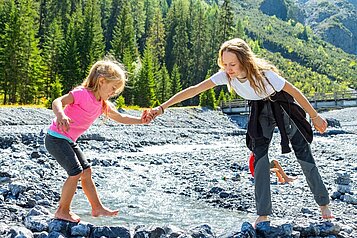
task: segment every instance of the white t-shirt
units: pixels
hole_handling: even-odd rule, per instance
[[[235,92],[240,96],[248,100],[260,100],[265,98],[269,96],[274,93],[274,90],[278,92],[282,90],[285,84],[286,80],[282,77],[273,71],[269,70],[268,71],[264,71],[265,75],[269,80],[270,84],[265,79],[263,80],[266,90],[267,94],[257,94],[251,86],[248,80],[242,83],[236,78],[232,79],[230,84]],[[214,84],[219,85],[229,85],[229,80],[227,75],[225,71],[220,71],[210,77],[210,79]],[[274,88],[273,90],[272,85]]]

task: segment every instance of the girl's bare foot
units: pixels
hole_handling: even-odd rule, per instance
[[[55,214],[54,213],[54,217],[57,219],[59,219],[63,220],[77,223],[80,222],[80,217],[71,211],[66,212],[64,211],[57,210]]]
[[[268,216],[259,216],[256,220],[254,224],[253,225],[254,228],[256,228],[257,224],[261,222],[269,221],[269,220]]]
[[[92,215],[93,217],[106,216],[114,216],[118,215],[119,210],[112,210],[105,207],[101,207],[100,209],[92,210]]]
[[[321,213],[322,215],[322,219],[331,219],[336,217],[332,214],[332,213],[328,206],[329,205],[324,205],[326,206],[320,206]]]

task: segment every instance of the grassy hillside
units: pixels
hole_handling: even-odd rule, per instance
[[[322,40],[318,37],[314,35],[309,27],[305,27],[301,24],[294,21],[283,21],[273,16],[268,16],[259,11],[259,1],[233,1],[234,3],[238,18],[244,22],[245,30],[248,38],[258,41],[260,45],[269,52],[263,51],[262,55],[278,65],[279,67],[291,81],[303,83],[307,84],[305,89],[310,92],[313,90],[319,91],[326,90],[326,87],[334,88],[347,85],[352,88],[357,89],[357,60],[356,56],[346,53],[340,49]]]

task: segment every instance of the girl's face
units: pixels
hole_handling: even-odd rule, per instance
[[[100,99],[104,100],[108,100],[110,97],[114,96],[117,90],[119,89],[120,85],[120,81],[110,81],[106,80],[103,78],[101,78],[99,83],[100,85],[98,92]]]
[[[242,78],[246,77],[246,73],[244,70],[237,57],[234,53],[228,51],[224,51],[222,54],[222,64],[226,73],[231,77],[229,78],[239,77],[237,78]]]

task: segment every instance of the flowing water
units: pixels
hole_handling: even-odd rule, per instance
[[[186,196],[175,193],[168,192],[168,188],[175,188],[175,191],[179,190],[182,183],[179,178],[172,176],[167,176],[167,170],[170,169],[170,164],[162,166],[152,166],[151,168],[149,163],[140,161],[140,154],[149,154],[176,153],[194,151],[211,148],[212,150],[212,145],[164,145],[144,148],[143,152],[129,153],[125,154],[135,156],[135,159],[127,159],[120,161],[121,166],[117,167],[94,167],[95,173],[103,176],[95,176],[94,180],[98,185],[98,192],[104,205],[113,209],[119,209],[119,215],[116,217],[106,217],[94,218],[90,216],[91,209],[87,200],[81,189],[74,199],[72,207],[77,214],[81,216],[82,220],[96,225],[109,226],[119,226],[123,225],[133,229],[137,225],[172,225],[185,230],[201,224],[207,224],[211,226],[214,232],[219,233],[240,227],[243,221],[253,221],[252,214],[248,214],[238,211],[234,211],[222,208],[216,208],[193,197]],[[226,145],[216,143],[213,147],[219,148]]]

